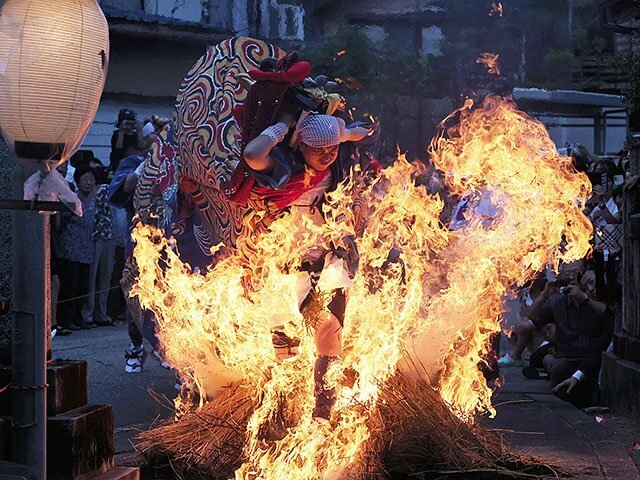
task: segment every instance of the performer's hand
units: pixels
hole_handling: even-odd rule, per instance
[[[562,382],[552,389],[552,393],[556,393],[557,392],[563,388],[567,387],[567,393],[569,394],[575,388],[578,383],[578,380],[574,377],[572,376]]]

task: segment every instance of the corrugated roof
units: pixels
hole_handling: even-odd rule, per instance
[[[101,7],[105,15],[105,16],[116,19],[123,19],[131,22],[135,22],[173,26],[195,28],[210,31],[217,31],[214,27],[201,22],[187,21],[165,16],[150,14],[142,10],[135,11],[104,5]]]

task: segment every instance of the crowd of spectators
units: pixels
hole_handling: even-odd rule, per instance
[[[603,352],[611,348],[615,317],[621,315],[623,235],[622,222],[624,192],[639,183],[639,178],[629,176],[629,152],[625,148],[617,158],[595,156],[582,145],[571,145],[564,154],[573,157],[576,168],[588,175],[593,192],[583,211],[593,223],[592,253],[585,259],[561,266],[557,275],[550,269],[523,287],[519,296],[518,322],[510,328],[509,337],[514,348],[498,360],[498,365],[504,367],[522,367],[522,374],[527,378],[549,380],[552,392],[579,407],[597,405],[599,398],[599,372]]]

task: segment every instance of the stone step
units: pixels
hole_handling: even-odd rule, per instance
[[[56,360],[48,363],[47,368],[47,382],[49,386],[47,390],[47,412],[49,416],[54,416],[87,404],[87,361]],[[12,399],[11,390],[0,395],[0,416],[12,416]],[[12,382],[11,365],[0,365],[0,388]]]
[[[94,477],[89,477],[85,480],[140,480],[140,475],[139,468],[135,467],[116,467],[111,470],[107,472]]]
[[[48,480],[85,480],[107,472],[114,467],[114,426],[113,413],[111,405],[87,405],[53,417],[49,417],[47,424],[47,458]]]

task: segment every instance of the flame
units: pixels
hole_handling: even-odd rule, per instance
[[[464,225],[453,231],[440,221],[446,199],[428,193],[413,180],[426,172],[421,162],[410,163],[402,156],[374,182],[353,181],[332,192],[323,206],[326,223],[319,225],[295,211],[283,214],[247,248],[239,248],[199,275],[179,260],[174,243],[153,227],[139,224],[134,231],[135,257],[140,276],[131,293],[157,315],[158,333],[168,359],[203,400],[216,395],[225,384],[243,379],[260,401],[249,423],[243,464],[236,472],[236,479],[314,479],[339,478],[354,461],[371,435],[367,422],[373,414],[381,388],[398,368],[409,370],[408,364],[421,364],[445,402],[462,418],[472,423],[477,412],[491,412],[490,391],[476,366],[483,361],[490,334],[499,331],[503,295],[515,284],[522,284],[547,265],[580,258],[588,252],[591,226],[580,210],[590,192],[588,178],[572,168],[570,159],[559,156],[543,125],[520,111],[509,101],[491,96],[475,108],[470,100],[444,120],[442,133],[432,141],[429,152],[434,165],[444,173],[444,182],[452,195],[468,195],[471,200]],[[330,425],[312,422],[314,341],[298,309],[299,262],[305,252],[318,245],[338,244],[346,234],[356,234],[361,263],[349,293],[343,336],[343,358],[327,373],[328,384],[336,386],[339,395]],[[297,355],[278,361],[271,342],[271,328],[276,327],[301,341]],[[356,196],[366,206],[362,229],[351,206]],[[280,425],[281,439],[266,439],[265,432]],[[346,371],[357,371],[353,385],[343,386]],[[245,288],[247,276],[251,278],[252,289]]]
[[[489,53],[485,52],[480,54],[475,63],[486,65],[489,74],[500,75],[500,69],[498,61],[499,57],[499,54]]]
[[[492,2],[492,8],[490,12],[489,11],[489,16],[493,16],[498,15],[496,16],[502,17],[503,15],[503,6],[502,2],[498,1],[499,2]]]
[[[341,56],[347,53],[347,50],[342,50],[338,52],[337,53],[336,55],[338,56]]]

